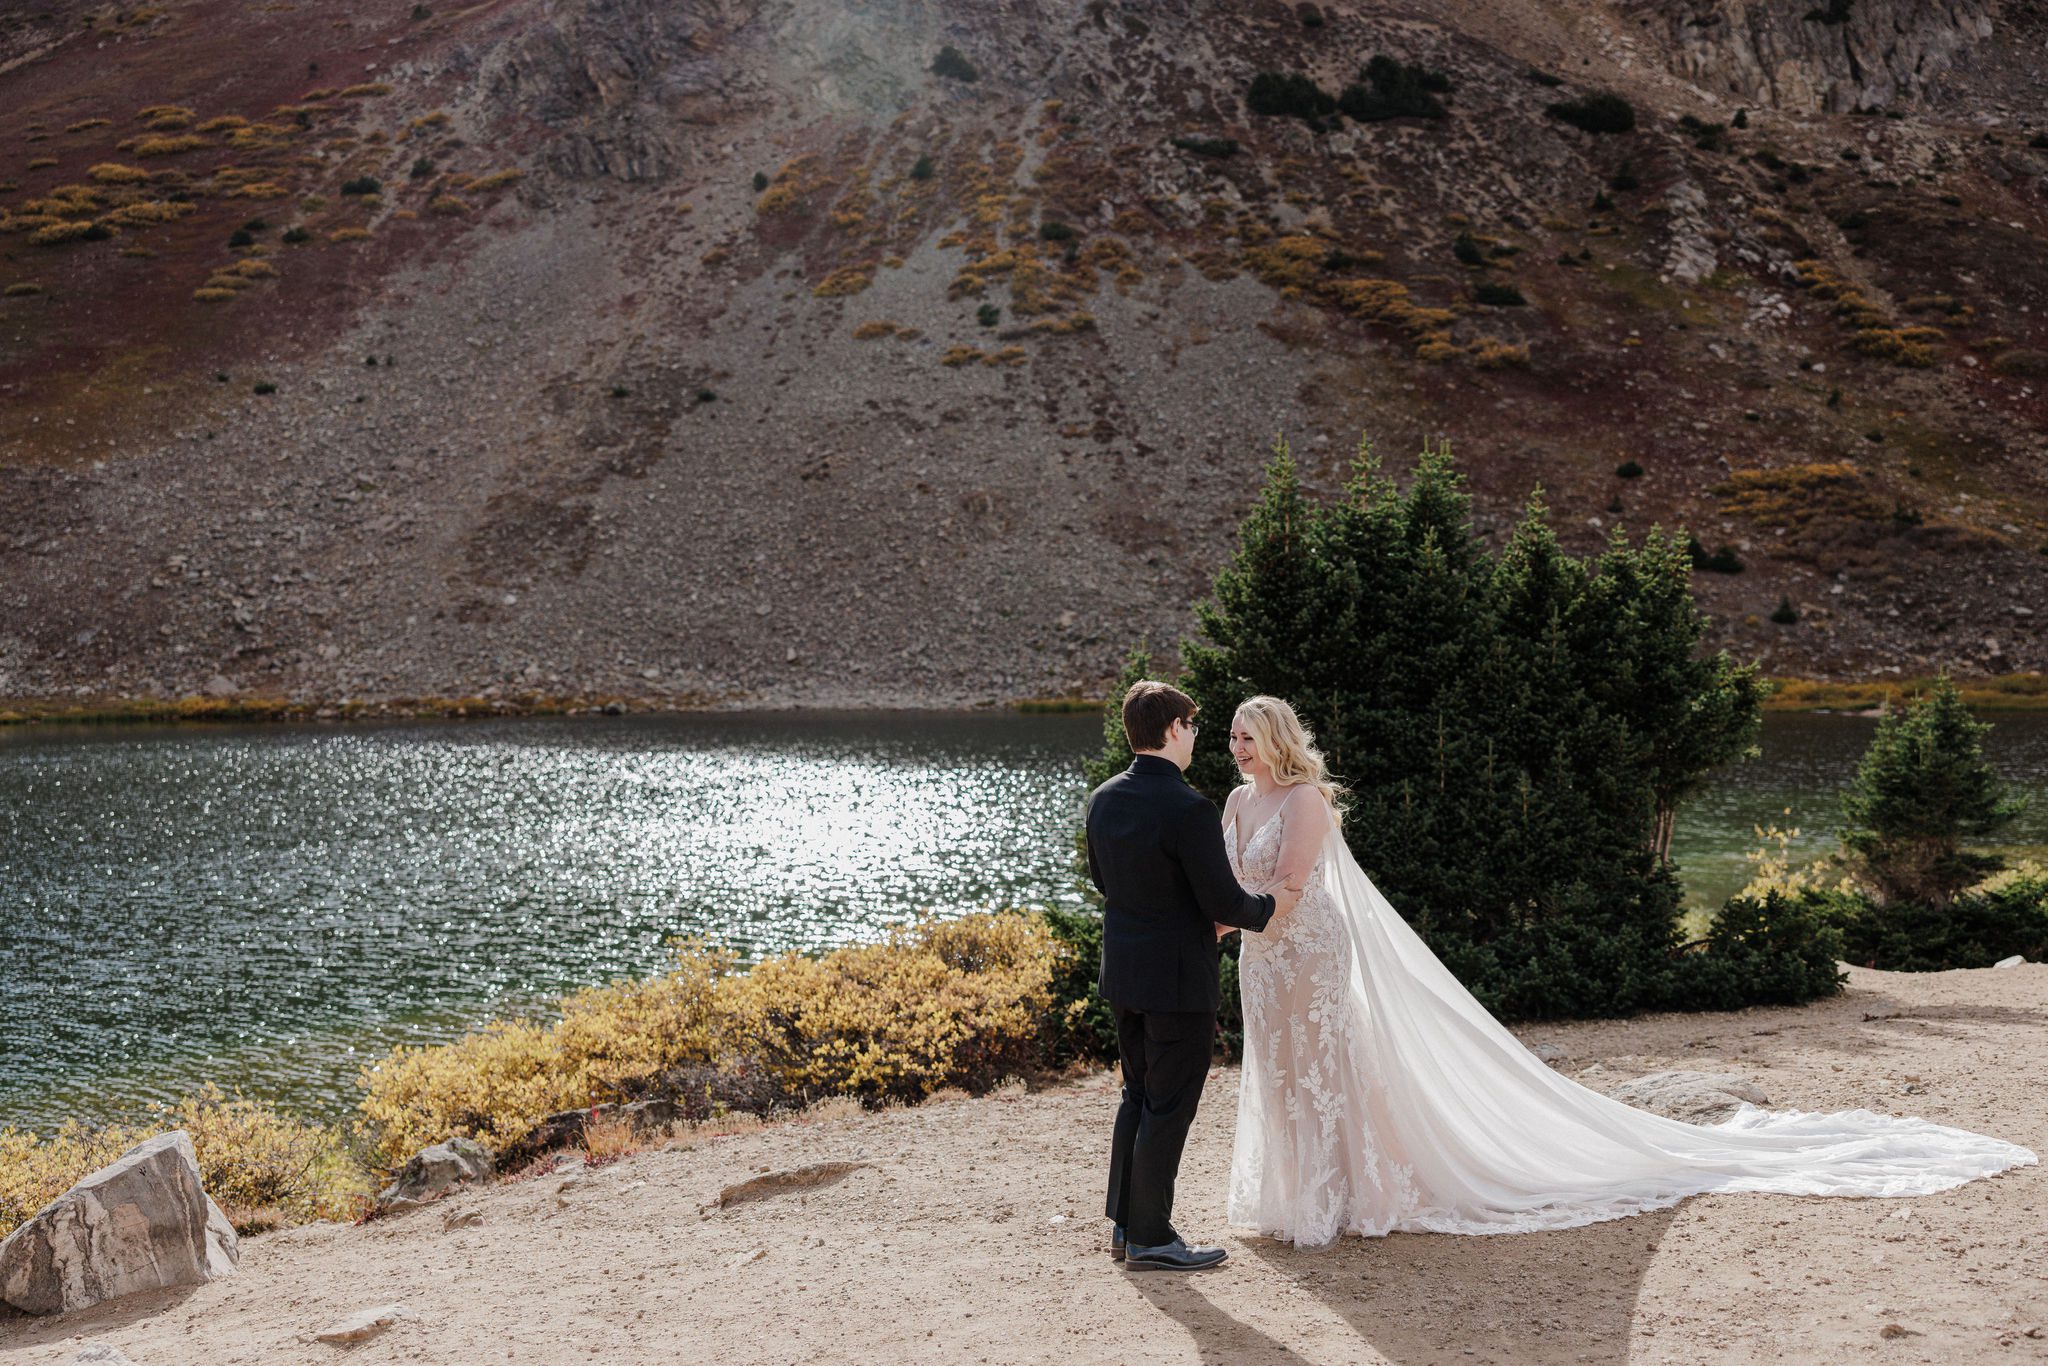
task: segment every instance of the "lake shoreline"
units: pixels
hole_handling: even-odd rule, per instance
[[[673,1361],[679,1341],[728,1363],[862,1359],[1023,1362],[1076,1353],[1099,1360],[1294,1362],[1861,1360],[1899,1346],[1929,1360],[2037,1359],[2048,1303],[2028,1256],[2048,1175],[2038,1164],[1926,1197],[1870,1199],[1708,1193],[1672,1208],[1576,1229],[1494,1237],[1400,1234],[1305,1253],[1225,1223],[1237,1069],[1216,1069],[1191,1131],[1175,1213],[1183,1229],[1234,1254],[1198,1281],[1130,1275],[1108,1261],[1100,1175],[1118,1097],[1115,1072],[871,1112],[835,1105],[744,1132],[689,1132],[590,1170],[464,1189],[436,1207],[362,1224],[316,1223],[245,1239],[239,1274],[203,1286],[147,1293],[49,1320],[0,1315],[0,1347],[25,1366],[69,1364],[88,1341],[116,1346],[139,1362],[203,1360],[230,1366],[320,1366],[337,1358],[310,1334],[366,1306],[402,1302],[411,1314],[363,1350],[374,1360],[515,1358],[525,1366]],[[1763,1087],[1772,1107],[1914,1114],[2048,1151],[2048,1098],[2010,1081],[2048,1064],[2048,966],[1908,974],[1853,968],[1843,994],[1808,1006],[1516,1026],[1525,1045],[1551,1045],[1557,1069],[1597,1090],[1666,1067],[1735,1073]]]
[[[1058,713],[1100,711],[1103,698],[1037,697],[973,700],[892,692],[822,700],[795,696],[650,692],[540,693],[314,698],[192,695],[174,698],[111,695],[84,702],[43,697],[0,698],[0,725],[303,722],[344,722],[389,719],[454,719],[633,714],[678,715],[834,711],[887,713],[924,711]],[[1837,680],[1778,677],[1762,707],[1769,712],[1873,714],[1886,700],[1914,693],[1931,681],[1925,677]],[[2048,711],[2048,674],[2015,673],[1958,680],[1966,704],[1979,711]]]

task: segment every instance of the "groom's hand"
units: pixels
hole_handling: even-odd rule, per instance
[[[1289,914],[1295,907],[1301,894],[1300,890],[1283,885],[1273,887],[1272,894],[1275,899],[1274,918]]]

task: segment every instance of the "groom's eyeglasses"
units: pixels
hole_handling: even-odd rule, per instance
[[[1186,728],[1191,738],[1197,736],[1199,732],[1199,726],[1191,720],[1183,720],[1182,723]]]

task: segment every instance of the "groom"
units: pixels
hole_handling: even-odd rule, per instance
[[[1275,896],[1246,893],[1231,873],[1215,807],[1183,779],[1197,731],[1193,699],[1161,682],[1141,681],[1131,686],[1122,703],[1122,721],[1135,756],[1128,770],[1104,782],[1089,798],[1085,824],[1091,877],[1105,898],[1103,954],[1098,987],[1114,1013],[1124,1085],[1113,1137],[1106,1214],[1115,1222],[1111,1255],[1133,1268],[1188,1270],[1215,1265],[1228,1255],[1222,1247],[1190,1247],[1172,1227],[1170,1217],[1179,1162],[1208,1071],[1219,1003],[1218,925],[1260,931],[1276,911]]]

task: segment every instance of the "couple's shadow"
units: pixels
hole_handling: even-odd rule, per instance
[[[1159,1312],[1183,1325],[1204,1363],[1300,1363],[1361,1359],[1361,1346],[1400,1366],[1442,1362],[1625,1363],[1643,1279],[1676,1210],[1667,1209],[1569,1230],[1483,1237],[1418,1234],[1343,1240],[1333,1248],[1307,1253],[1268,1239],[1245,1239],[1238,1261],[1256,1269],[1251,1295],[1274,1308],[1260,1328],[1222,1307],[1201,1274],[1131,1273],[1135,1287]],[[1300,1334],[1275,1326],[1287,1322],[1286,1303],[1306,1295],[1320,1304],[1322,1326]],[[1294,1292],[1279,1300],[1269,1292],[1282,1283]],[[1335,1331],[1353,1340],[1340,1347],[1327,1336]]]

